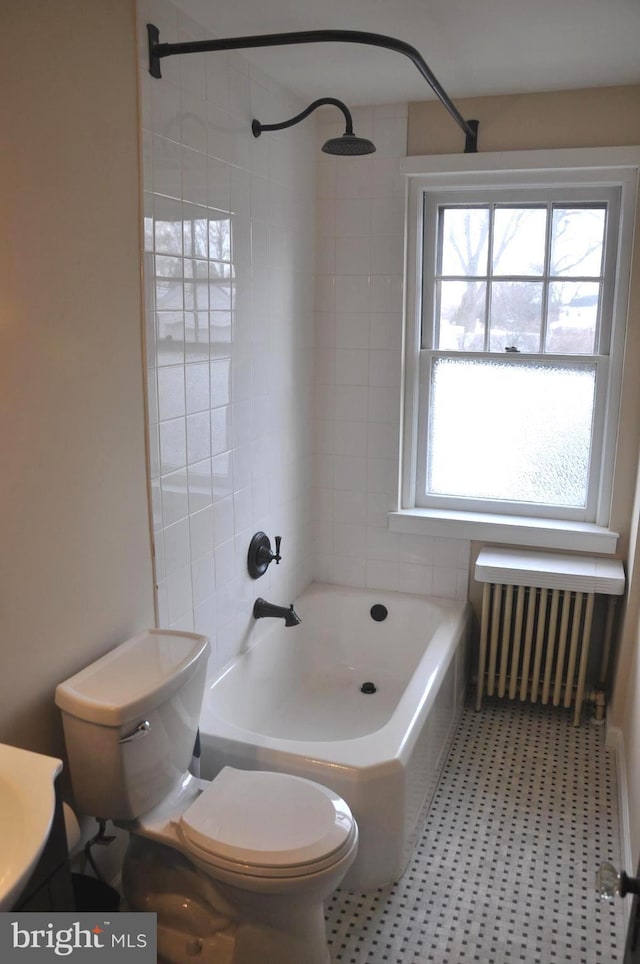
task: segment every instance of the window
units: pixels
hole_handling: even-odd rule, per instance
[[[412,178],[409,199],[409,253],[403,481],[402,507],[551,519],[607,526],[609,516],[625,320],[628,241],[621,227],[633,221],[633,182],[625,170],[568,169],[485,174]]]

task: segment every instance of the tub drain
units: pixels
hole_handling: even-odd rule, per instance
[[[376,685],[372,682],[365,682],[360,686],[360,691],[364,694],[371,694],[376,693],[377,689]]]

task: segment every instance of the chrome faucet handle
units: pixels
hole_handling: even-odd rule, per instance
[[[143,720],[135,726],[132,730],[119,739],[119,744],[129,743],[137,740],[146,735],[151,730],[151,723],[147,720]]]
[[[274,536],[275,546],[275,554],[272,554],[271,559],[278,565],[281,559],[280,548],[282,536]]]

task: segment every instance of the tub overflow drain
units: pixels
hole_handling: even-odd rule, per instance
[[[382,604],[375,604],[371,607],[370,612],[371,618],[375,621],[379,622],[383,621],[387,618],[388,614],[387,608]]]
[[[371,694],[375,693],[377,689],[376,685],[372,682],[365,682],[360,686],[360,691],[364,694]]]

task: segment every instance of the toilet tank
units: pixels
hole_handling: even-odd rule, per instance
[[[71,778],[77,811],[102,819],[133,820],[160,802],[186,773],[193,753],[206,677],[206,668],[210,647],[207,637],[191,633],[152,629],[141,633],[123,643],[72,677],[56,686],[55,701],[61,711]]]

